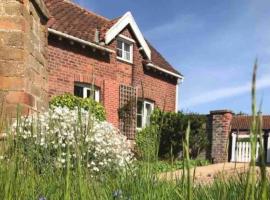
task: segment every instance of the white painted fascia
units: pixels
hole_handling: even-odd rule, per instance
[[[62,32],[49,28],[48,27],[48,32],[59,36],[65,38],[69,39],[73,41],[75,41],[84,45],[101,50],[106,51],[110,53],[114,53],[116,52],[110,49],[96,44],[82,39],[78,38]]]
[[[122,40],[126,41],[130,43],[135,43],[135,40],[132,39],[124,35],[120,34],[117,36]]]
[[[108,44],[124,29],[127,25],[130,25],[136,37],[143,49],[148,59],[151,60],[151,51],[142,34],[140,30],[131,13],[132,12],[127,12],[119,19],[117,23],[116,23],[106,32],[105,37],[105,43]]]
[[[160,67],[151,63],[147,63],[149,64],[146,64],[146,66],[151,67],[163,72],[171,75],[180,79],[182,83],[184,79],[184,77],[180,75],[167,70]]]

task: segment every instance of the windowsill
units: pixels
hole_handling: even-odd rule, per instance
[[[144,128],[140,128],[136,127],[136,131],[140,131]]]
[[[116,57],[118,58],[116,59],[129,64],[133,64],[133,62],[122,58],[120,57]]]

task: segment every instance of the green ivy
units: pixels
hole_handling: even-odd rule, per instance
[[[102,105],[91,98],[83,98],[77,97],[71,94],[64,94],[62,95],[53,97],[50,102],[50,106],[64,107],[65,106],[69,108],[69,109],[73,109],[76,107],[80,107],[86,110],[89,110],[98,120],[103,121],[107,118],[104,116],[106,116],[104,107]]]

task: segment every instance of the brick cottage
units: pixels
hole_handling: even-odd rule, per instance
[[[0,69],[0,82],[1,96],[6,99],[5,107],[8,113],[14,113],[18,102],[24,106],[24,112],[38,111],[47,106],[49,99],[54,96],[69,93],[85,98],[92,97],[97,101],[103,104],[106,110],[107,120],[119,128],[132,139],[136,129],[144,127],[149,121],[149,116],[155,106],[168,111],[176,111],[178,107],[177,103],[178,95],[178,85],[184,77],[170,65],[162,56],[143,36],[130,11],[115,19],[111,20],[84,9],[73,3],[66,0],[8,0],[0,3],[0,32],[1,36]],[[130,111],[122,116],[119,116],[119,110],[128,104],[132,105]]]

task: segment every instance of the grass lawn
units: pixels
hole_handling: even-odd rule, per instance
[[[176,161],[160,160],[159,160],[155,162],[152,162],[138,161],[138,165],[145,165],[150,167],[152,171],[157,173],[174,171],[185,168],[184,167],[184,161],[179,161],[181,160]],[[211,163],[207,160],[197,159],[199,160],[190,160],[190,163],[191,167],[196,167],[208,165]]]

